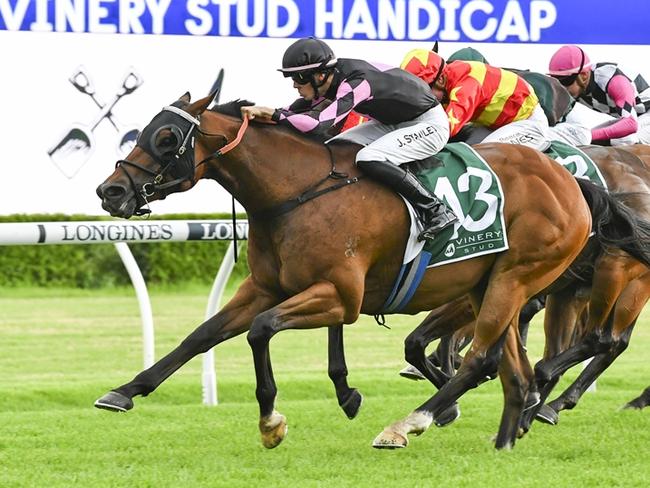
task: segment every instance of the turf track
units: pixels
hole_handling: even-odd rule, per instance
[[[369,444],[385,425],[407,414],[431,393],[429,385],[404,380],[396,374],[402,366],[402,341],[418,318],[401,316],[389,319],[390,331],[379,327],[368,317],[346,330],[346,348],[351,383],[364,393],[365,401],[359,417],[349,422],[338,408],[326,371],[326,330],[281,332],[270,345],[279,392],[278,409],[288,417],[289,435],[279,447],[267,452],[259,442],[251,354],[243,335],[216,348],[220,406],[213,408],[201,406],[200,359],[193,360],[148,398],[137,398],[135,410],[126,414],[113,414],[91,407],[96,397],[131,378],[142,367],[138,307],[132,290],[84,291],[0,289],[0,486],[57,487],[81,486],[140,487],[204,486],[245,487],[297,486],[301,487],[530,486],[548,487],[571,486],[648,486],[650,482],[650,409],[639,412],[617,410],[650,383],[650,313],[640,318],[630,347],[598,383],[598,393],[588,394],[576,410],[564,413],[557,427],[535,424],[533,431],[510,452],[494,452],[490,440],[497,428],[501,411],[501,389],[496,380],[468,393],[461,401],[462,419],[444,429],[432,428],[401,451],[375,451]],[[201,321],[209,290],[197,286],[179,290],[153,290],[152,295],[155,322],[157,357],[166,352]],[[530,331],[530,359],[537,360],[543,344],[539,319]]]

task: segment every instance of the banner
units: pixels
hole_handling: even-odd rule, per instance
[[[620,44],[649,44],[650,8],[645,0],[625,0],[613,3],[609,0],[572,1],[562,0],[220,0],[0,0],[0,30],[110,34],[146,34],[199,36],[296,38],[310,36],[328,39],[381,40],[433,40],[465,42]]]
[[[561,43],[583,44],[592,61],[615,61],[625,70],[650,77],[650,60],[647,55],[650,8],[639,8],[647,2],[620,1],[613,10],[604,0],[585,2],[548,0],[21,0],[0,0],[0,47],[3,70],[0,87],[3,96],[3,176],[0,180],[0,216],[18,213],[75,213],[106,215],[94,190],[114,171],[116,161],[128,156],[139,132],[156,113],[189,91],[193,100],[206,96],[216,84],[221,84],[221,102],[241,98],[272,108],[289,105],[298,95],[291,82],[278,73],[284,51],[296,37],[314,35],[326,38],[338,57],[360,59],[398,66],[408,50],[432,46],[431,39],[441,39],[440,52],[444,57],[467,45],[476,47],[495,65],[546,72],[549,59]],[[170,213],[206,213],[231,211],[231,198],[215,181],[202,180],[191,190],[150,204],[154,215]]]

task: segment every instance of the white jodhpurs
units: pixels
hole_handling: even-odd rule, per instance
[[[349,141],[366,146],[357,153],[356,161],[388,161],[398,165],[428,158],[441,150],[449,139],[449,123],[448,118],[442,106],[438,105],[414,119],[396,124],[384,124],[374,120],[368,121],[342,133],[327,141]]]
[[[550,143],[549,127],[547,118],[541,106],[538,104],[531,115],[528,119],[512,122],[495,130],[486,137],[482,142],[495,142],[525,145],[541,151],[546,150]]]
[[[594,125],[585,118],[585,113],[592,112],[580,104],[576,104],[573,108],[567,115],[565,121],[561,122],[550,128],[550,133],[551,139],[563,142],[573,146],[579,146],[591,144],[591,127]]]

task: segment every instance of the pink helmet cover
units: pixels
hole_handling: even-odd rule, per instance
[[[590,69],[592,65],[586,53],[580,47],[573,45],[565,45],[560,48],[552,57],[549,63],[549,70],[548,74],[554,76],[567,76],[584,72]]]

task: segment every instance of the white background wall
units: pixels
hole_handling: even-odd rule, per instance
[[[284,50],[293,40],[159,35],[129,35],[16,32],[0,31],[0,51],[1,55],[0,92],[2,96],[0,138],[2,174],[0,181],[0,214],[49,212],[104,214],[94,190],[112,171],[118,156],[115,150],[118,134],[106,119],[94,131],[97,148],[92,157],[71,180],[63,175],[50,160],[47,151],[73,123],[89,123],[99,111],[91,99],[77,91],[67,80],[78,66],[83,65],[94,82],[98,98],[105,102],[115,95],[126,69],[132,66],[144,79],[144,85],[116,105],[112,113],[123,124],[137,123],[142,127],[164,106],[189,90],[194,98],[206,96],[220,68],[226,69],[221,101],[244,98],[270,106],[282,106],[296,98],[291,83],[276,72]],[[172,195],[165,201],[152,203],[153,213],[229,211],[231,198],[213,181],[203,181],[189,193]],[[474,44],[492,64],[530,69],[545,72],[550,56],[560,46],[531,44]],[[420,42],[361,41],[336,40],[329,42],[339,57],[363,58],[397,65],[407,51],[415,47],[430,47]],[[621,46],[589,45],[583,47],[593,61],[616,61],[650,77],[650,49],[646,46]],[[447,56],[468,43],[441,44],[440,54]]]

